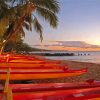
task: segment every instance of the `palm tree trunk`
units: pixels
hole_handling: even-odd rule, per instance
[[[0,56],[2,54],[7,41],[8,40],[3,40],[3,42],[0,49]]]
[[[6,44],[9,39],[19,31],[22,26],[23,23],[26,17],[34,10],[35,10],[36,7],[32,4],[30,3],[26,5],[28,6],[25,13],[20,17],[18,22],[16,23],[18,23],[15,28],[13,32],[12,33],[8,35],[7,39],[3,41],[0,51],[0,53],[1,55],[3,51]]]

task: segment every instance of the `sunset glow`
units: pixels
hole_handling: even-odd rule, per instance
[[[45,43],[46,44],[53,43],[50,41],[85,41],[87,43],[95,45],[100,45],[100,4],[100,0],[68,0],[59,0],[61,9],[59,15],[58,14],[59,19],[59,23],[57,29],[53,29],[49,27],[49,25],[45,23],[45,22],[40,19],[44,28],[43,36],[44,38],[43,43],[41,43],[39,37],[36,33],[37,32],[32,32],[35,34],[28,33],[30,34],[26,35],[25,42],[29,43],[31,45],[39,44],[40,45]],[[54,47],[58,49],[58,48],[61,49],[61,48],[62,47]],[[65,50],[67,48],[62,48],[63,49]],[[79,48],[78,48],[79,50],[81,49]],[[97,50],[99,49],[94,49]]]

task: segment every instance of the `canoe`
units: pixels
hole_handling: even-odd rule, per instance
[[[66,90],[51,91],[47,91],[37,92],[33,92],[27,93],[29,92],[24,93],[26,92],[18,93],[13,93],[13,100],[60,100],[58,99],[63,100],[85,100],[89,99],[87,100],[91,99],[100,100],[100,87],[98,88],[94,88],[80,89]]]
[[[25,72],[25,71],[23,72],[15,71],[16,72],[10,71],[10,79],[8,80],[25,80],[40,79],[45,79],[60,78],[72,76],[75,76],[83,74],[87,72],[87,68],[83,68],[85,69],[77,70],[67,70],[59,72],[38,72],[40,71],[36,72]],[[3,72],[4,71],[0,72],[0,80],[6,80],[7,74],[5,71]]]
[[[55,67],[60,66],[58,67],[63,66],[65,65],[62,65],[54,63],[55,64],[51,63],[0,63],[0,67],[9,67],[7,68],[14,67],[51,67],[49,66]]]
[[[53,61],[41,59],[37,60],[37,59],[32,60],[26,59],[15,59],[6,61],[8,60],[4,59],[1,59],[3,60],[0,60],[1,63],[50,63],[61,64],[61,62],[59,61]]]
[[[11,66],[6,66],[8,67],[4,66],[2,66],[4,67],[0,66],[0,71],[3,70],[9,70],[7,69],[16,70],[20,70],[18,71],[23,70],[40,70],[38,71],[43,70],[50,70],[48,69],[53,70],[63,70],[64,71],[68,69],[68,66],[61,65],[63,66],[36,66],[32,67],[34,66],[21,67]]]
[[[1,60],[3,58],[18,59],[20,58],[21,60],[21,58],[26,59],[31,59],[29,60],[34,59],[41,59],[41,57],[34,56],[24,55],[17,55],[13,54],[15,55],[8,54],[6,55],[0,55]],[[43,60],[43,57],[42,58]]]
[[[8,67],[4,66],[3,67],[1,66],[0,65],[0,70],[5,69],[6,70],[10,68],[11,69],[20,70],[23,69],[23,70],[27,69],[25,70],[30,69],[34,69],[32,70],[37,69],[39,70],[40,69],[58,69],[67,70],[68,68],[68,66],[37,66],[31,67],[33,66],[22,67],[10,66],[6,66]]]
[[[9,61],[13,61],[16,60],[14,61],[19,60],[17,61],[22,60],[31,60],[29,61],[38,60],[42,60],[46,61],[43,59],[35,58],[23,57],[9,57]]]
[[[20,55],[11,55],[7,54],[9,55],[0,55],[0,61],[5,60],[6,61],[17,60],[21,59],[26,60],[24,59],[29,60],[44,60],[40,58],[35,56],[30,56],[22,55],[18,56]]]
[[[67,83],[47,83],[43,84],[45,83],[41,84],[9,84],[9,86],[12,90],[13,93],[19,93],[27,91],[28,92],[33,92],[44,91],[48,91],[46,90],[50,91],[53,90],[51,91],[62,90],[67,90],[76,89],[80,89],[93,88],[100,87],[100,81],[96,81],[91,84],[86,83],[88,82],[81,82]],[[3,86],[0,87],[0,92],[2,92],[3,88]]]
[[[9,63],[49,63],[56,64],[60,64],[61,62],[52,61],[48,60],[42,60],[44,59],[38,60],[33,60],[21,59],[17,59],[13,60],[10,60]]]
[[[30,61],[46,61],[48,60],[40,59],[34,59],[22,58],[0,58],[0,62],[17,62]]]
[[[67,90],[52,91],[44,91],[40,92],[42,91],[36,92],[27,92],[17,93],[13,93],[12,96],[13,100],[100,100],[100,88],[96,88],[90,89],[91,88],[87,89],[81,89]],[[3,94],[0,94],[0,100],[2,100],[3,96]]]
[[[8,68],[9,69],[14,72],[17,72],[15,71],[20,72],[59,72],[68,70],[69,69],[64,66],[60,67],[59,66],[57,67],[50,66],[52,67],[0,67],[0,72],[7,72]]]
[[[18,63],[53,63],[60,64],[62,62],[58,61],[55,61],[44,59],[37,58],[31,57],[32,58],[28,57],[23,58],[21,57],[18,58],[14,57],[9,57],[9,59],[5,58],[1,58],[0,62],[2,63],[3,62],[10,62],[15,63],[13,62]]]
[[[43,60],[31,60],[33,61],[29,60],[12,60],[7,63],[31,63],[35,64],[35,63],[48,64],[46,63],[51,64],[60,64],[60,62],[56,62]]]
[[[91,100],[89,99],[94,100],[100,100],[100,81],[99,83],[95,83],[91,85],[90,85],[86,83],[57,83],[41,84],[10,84],[9,87],[12,88],[12,92],[13,100],[59,100],[60,97],[60,100],[88,100],[86,99]],[[0,94],[0,95],[2,99],[2,90]]]

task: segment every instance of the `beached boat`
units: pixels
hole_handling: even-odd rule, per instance
[[[12,63],[44,63],[42,64],[46,63],[51,64],[49,63],[56,64],[60,64],[62,62],[58,61],[54,61],[41,58],[38,58],[34,56],[24,56],[24,55],[21,57],[17,55],[15,56],[8,56],[4,57],[6,56],[1,57],[0,63],[1,62],[2,63],[6,63],[4,62],[9,63],[7,62]]]
[[[68,70],[68,66],[62,66],[59,64],[55,62],[55,63],[47,61],[48,60],[40,59],[36,59],[34,58],[30,59],[31,57],[27,59],[27,57],[24,58],[21,54],[20,57],[16,55],[15,59],[14,57],[13,57],[7,60],[7,57],[4,63],[2,62],[1,61],[0,68],[0,80],[7,80],[5,81],[14,80],[25,80],[42,79],[60,78],[66,77],[79,75],[83,74],[87,72],[87,68],[82,69],[78,70]],[[13,98],[13,100],[31,100],[36,99],[49,100],[48,97],[51,100],[55,100],[57,97],[57,100],[58,100],[59,97],[61,97],[61,100],[66,99],[66,97],[70,97],[71,94],[73,96],[74,93],[79,93],[77,88],[76,88],[74,83],[74,86],[70,84],[68,88],[68,83],[67,85],[61,84],[62,85],[58,84],[58,85],[54,83],[52,85],[48,84],[44,86],[42,84],[38,85],[37,86],[32,84],[28,85],[21,84],[17,85],[9,85],[9,86],[11,89],[8,89],[8,93],[7,94],[8,98],[11,98]],[[0,99],[2,99],[4,95],[2,89],[0,91]],[[10,94],[12,89],[13,95],[12,97],[11,96],[9,97],[9,92],[10,92]],[[84,92],[85,91],[83,87],[82,86],[78,87],[81,88],[82,92]],[[91,89],[90,90],[91,87],[86,90],[86,91],[90,91]],[[69,87],[70,89],[73,88],[72,90],[68,90]],[[96,86],[94,87],[93,85],[93,88],[96,88]],[[9,71],[6,70],[10,69],[9,70]],[[72,100],[69,98],[68,98],[68,99]],[[7,84],[9,83],[8,81]],[[17,88],[14,88],[15,87]]]
[[[21,58],[26,59],[41,59],[41,57],[40,56],[36,56],[35,54],[35,56],[27,55],[15,54],[6,54],[4,55],[0,55],[0,58],[6,58],[17,59]],[[43,57],[42,58],[43,60]]]
[[[34,93],[35,92],[27,93],[23,92],[19,94],[20,93],[13,93],[13,100],[88,100],[86,99],[91,100],[89,99],[96,100],[100,100],[100,87],[98,88],[93,88],[79,89],[65,90],[51,91],[45,91]]]
[[[31,67],[52,67],[50,66],[54,67],[58,67],[56,66],[60,67],[65,65],[54,64],[52,63],[48,64],[50,63],[0,63],[0,67],[9,67],[7,68],[14,67],[28,67],[26,68]]]
[[[28,72],[32,71],[30,72],[57,72],[66,71],[68,68],[65,66],[59,66],[61,67],[57,66],[53,67],[54,66],[46,67],[48,66],[43,67],[39,66],[41,67],[0,67],[0,72],[4,72],[5,71],[6,73],[9,68],[12,72],[13,71],[26,72],[26,71]]]
[[[85,82],[80,82],[78,83],[55,83],[39,84],[10,84],[9,87],[10,88],[12,89],[12,96],[13,100],[38,100],[36,99],[43,100],[67,100],[65,99],[70,100],[88,100],[86,99],[91,100],[89,99],[95,100],[99,100],[100,98],[100,82],[95,82],[91,84],[89,84]],[[0,96],[2,99],[3,95],[3,88],[1,85],[0,90]]]
[[[33,83],[29,84],[9,84],[9,87],[12,88],[12,92],[15,93],[19,92],[23,92],[27,91],[28,92],[45,91],[50,90],[48,91],[53,90],[53,91],[56,90],[60,90],[67,89],[65,90],[74,89],[78,89],[93,88],[100,87],[100,81],[93,81],[91,84],[86,82],[81,82],[67,83],[50,83],[36,84],[31,84]],[[3,90],[3,86],[0,86],[0,92],[4,91]]]
[[[41,63],[45,64],[46,63],[51,64],[49,63],[56,64],[60,64],[61,62],[52,61],[48,60],[42,60],[44,59],[38,60],[34,59],[34,60],[20,59],[16,59],[14,60],[10,60],[9,63],[11,62],[12,63]]]
[[[9,80],[25,80],[40,79],[46,79],[57,78],[61,78],[66,77],[79,75],[83,74],[87,72],[87,68],[83,68],[85,69],[77,70],[65,70],[57,72],[56,71],[54,72],[55,71],[51,72],[41,72],[39,71],[35,72],[29,71],[31,72],[23,71],[18,71],[20,70],[16,71],[17,70],[13,71],[11,69],[10,73],[10,77]],[[7,72],[3,71],[1,71],[0,74],[0,80],[6,80],[7,74]]]
[[[24,57],[1,57],[0,60],[0,62],[17,62],[30,61],[48,61],[44,59],[35,58],[31,58],[31,59],[27,57],[22,58]]]

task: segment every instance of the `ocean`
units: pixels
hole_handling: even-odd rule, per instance
[[[44,52],[34,52],[37,53],[73,53],[76,55],[72,56],[46,56],[44,57],[48,59],[59,60],[65,60],[74,61],[85,62],[96,63],[100,64],[100,51],[44,51],[46,52],[42,51]]]

